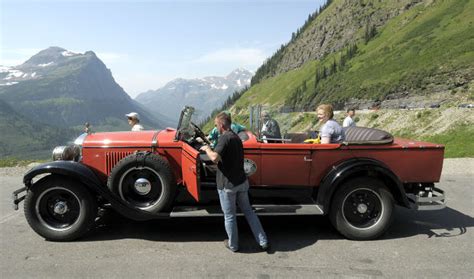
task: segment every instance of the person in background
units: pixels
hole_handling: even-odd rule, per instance
[[[327,104],[323,104],[318,106],[316,110],[318,119],[322,126],[320,130],[321,144],[334,143],[342,143],[345,139],[345,134],[341,126],[333,119],[334,115],[333,109],[332,105]]]
[[[144,128],[140,123],[139,125],[140,120],[139,118],[139,114],[135,112],[131,112],[131,113],[126,114],[126,116],[128,119],[128,124],[132,127],[131,131],[140,131],[144,130]]]
[[[231,130],[231,118],[228,113],[220,112],[214,120],[215,125],[220,135],[219,140],[214,150],[209,145],[205,145],[200,148],[201,151],[205,151],[207,155],[218,167],[216,178],[217,189],[222,210],[224,214],[225,228],[228,238],[224,243],[226,248],[234,252],[239,251],[239,245],[236,210],[237,211],[236,205],[238,204],[247,221],[260,248],[265,251],[269,249],[269,244],[266,236],[258,217],[251,207],[248,194],[249,187],[249,183],[244,171],[244,154],[243,145],[241,140],[236,133]]]
[[[347,111],[347,116],[344,120],[343,123],[343,127],[355,127],[356,125],[354,120],[353,119],[354,115],[355,117],[355,109],[353,108],[348,108]]]
[[[261,136],[265,143],[266,142],[267,142],[266,138],[267,140],[268,138],[273,139],[281,139],[280,127],[277,121],[271,118],[269,112],[265,111],[263,112],[262,113],[262,120],[263,124],[260,133],[261,131]],[[269,140],[267,141],[269,142],[274,142],[276,141]]]
[[[211,131],[208,136],[209,141],[211,142],[211,147],[213,148],[217,145],[220,134],[219,133],[217,127],[214,127]],[[234,133],[238,134],[241,132],[246,130],[245,126],[243,126],[237,123],[232,123],[231,125],[231,129]],[[231,113],[229,111],[225,111],[223,112],[229,115],[229,117],[231,117]]]

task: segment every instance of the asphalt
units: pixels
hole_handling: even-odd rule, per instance
[[[332,228],[326,217],[317,216],[261,217],[262,223],[272,243],[269,253],[259,251],[243,218],[239,222],[241,242],[240,253],[232,253],[223,246],[225,236],[222,217],[204,218],[184,218],[146,222],[134,222],[123,218],[111,212],[107,212],[92,233],[78,241],[61,243],[46,241],[31,230],[26,221],[22,210],[12,211],[11,192],[21,186],[22,174],[26,169],[13,168],[0,170],[0,272],[1,278],[201,278],[239,278],[243,277],[260,278],[312,278],[316,277],[347,278],[370,278],[375,277],[408,278],[434,277],[439,278],[471,278],[474,273],[474,159],[446,159],[444,165],[442,180],[436,185],[446,191],[448,207],[438,211],[414,211],[397,207],[393,224],[388,232],[380,240],[366,241],[352,241],[344,239]]]

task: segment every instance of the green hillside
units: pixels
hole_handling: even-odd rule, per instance
[[[293,132],[316,128],[317,122],[313,116],[303,111],[314,111],[316,106],[321,103],[330,103],[340,110],[350,107],[365,109],[374,107],[382,108],[381,115],[390,115],[391,119],[384,121],[361,121],[360,125],[385,129],[396,135],[448,144],[447,151],[448,156],[474,156],[474,152],[462,142],[474,138],[474,130],[468,127],[474,126],[474,119],[465,115],[472,113],[469,109],[453,115],[453,109],[461,102],[474,103],[474,0],[448,0],[428,1],[410,1],[411,6],[379,26],[361,23],[352,40],[346,40],[344,46],[324,55],[319,59],[313,59],[306,62],[299,67],[268,78],[259,80],[232,105],[231,109],[235,121],[248,124],[248,107],[259,104],[281,114],[279,116],[284,130]],[[333,2],[309,24],[305,24],[307,30],[325,30],[323,24],[331,25],[330,16],[337,17],[335,13],[352,13],[340,10],[347,4],[363,3],[365,14],[375,14],[384,11],[390,14],[390,9],[399,5],[401,1],[383,1],[373,0],[348,2],[343,0]],[[424,108],[431,102],[441,105],[436,120],[417,116],[417,112],[402,110],[398,113],[399,104],[406,104]],[[305,51],[291,46],[298,43],[298,37],[279,52],[284,53]],[[410,119],[401,122],[395,118],[411,114]],[[448,120],[442,128],[436,130],[436,125],[444,119]],[[462,135],[458,138],[451,136],[458,133]],[[203,129],[211,129],[208,123]],[[402,124],[395,128],[392,123]],[[362,21],[370,22],[361,16]],[[271,74],[273,70],[264,69]],[[318,42],[312,42],[316,48]],[[282,68],[278,64],[275,69]]]
[[[433,91],[450,90],[467,86],[467,82],[474,77],[474,1],[462,0],[452,0],[450,1],[438,1],[425,5],[421,4],[391,20],[366,44],[362,41],[355,42],[357,49],[357,53],[342,66],[340,60],[349,47],[326,56],[321,60],[310,61],[299,68],[262,81],[254,86],[237,101],[233,109],[237,111],[244,110],[251,104],[266,104],[274,106],[292,105],[291,99],[296,99],[295,108],[311,110],[319,103],[326,102],[342,105],[351,98],[375,100],[382,100],[391,94],[403,92],[430,95]],[[320,79],[315,87],[316,72],[326,69],[327,77]],[[336,71],[331,71],[334,63]]]
[[[45,159],[50,157],[53,147],[60,145],[64,145],[68,142],[76,138],[82,131],[69,129],[59,128],[46,125],[25,118],[17,113],[4,101],[0,100],[0,162],[8,158],[34,159],[39,158]]]

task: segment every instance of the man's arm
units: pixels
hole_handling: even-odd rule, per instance
[[[209,145],[205,145],[201,147],[200,150],[205,151],[210,160],[214,162],[213,163],[217,164],[221,159],[220,154],[214,151],[213,151]]]

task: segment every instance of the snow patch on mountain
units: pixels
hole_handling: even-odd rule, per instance
[[[233,71],[224,77],[212,76],[190,79],[185,79],[179,78],[171,81],[161,88],[148,91],[139,95],[136,100],[152,111],[157,112],[172,117],[174,121],[178,120],[180,110],[186,105],[190,105],[196,107],[196,119],[193,121],[197,122],[205,118],[215,109],[221,106],[227,98],[237,91],[242,90],[245,86],[249,86],[253,73],[244,69],[240,68]]]
[[[52,61],[48,63],[40,64],[37,66],[41,67],[45,67],[53,65],[55,63]]]
[[[71,51],[66,50],[66,51],[61,52],[62,55],[66,57],[78,55],[80,55],[80,53],[75,53]]]

